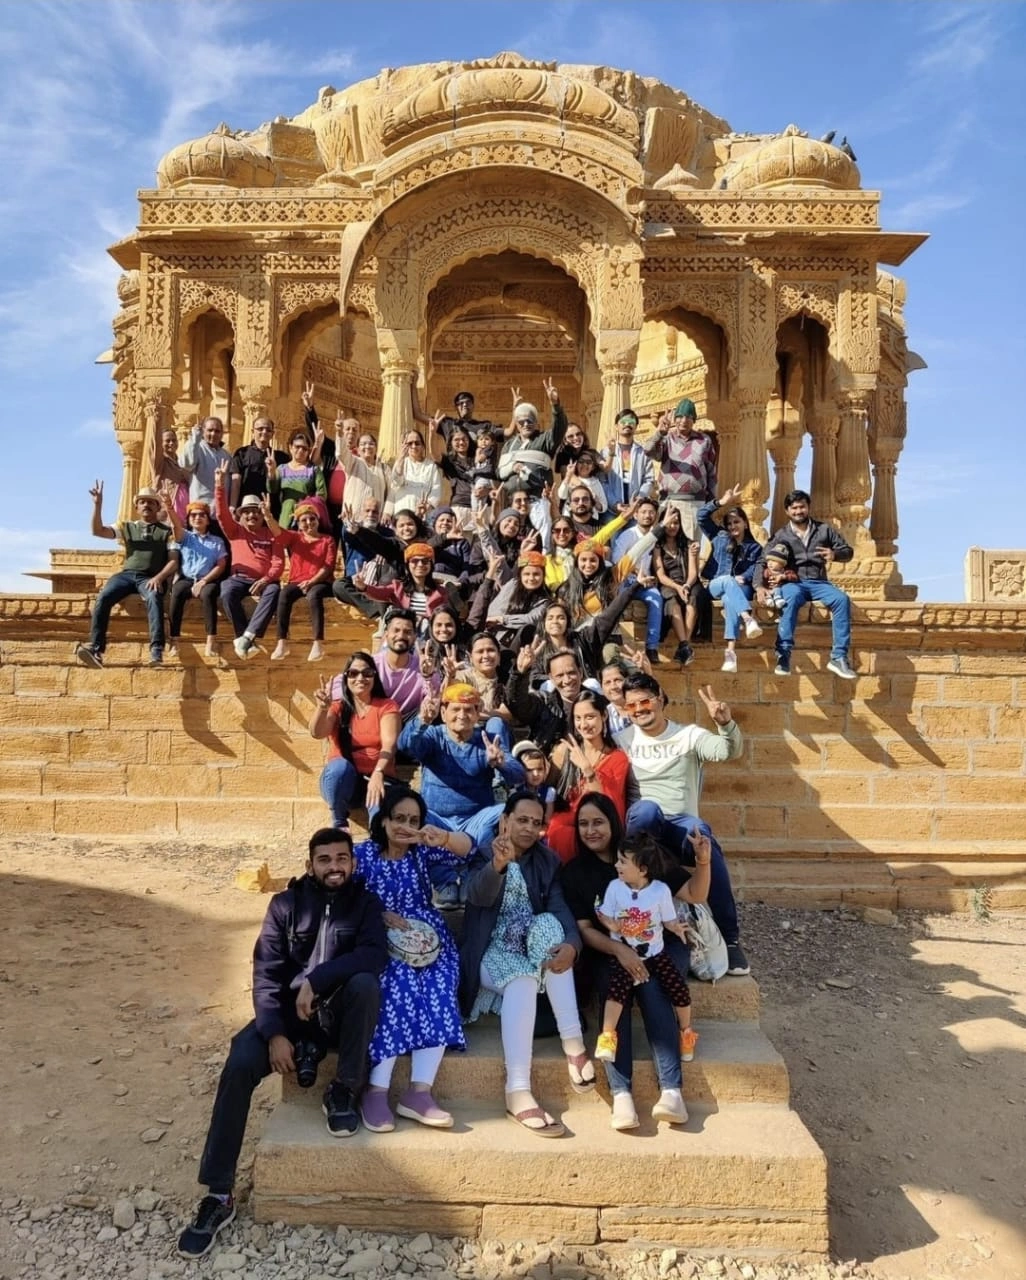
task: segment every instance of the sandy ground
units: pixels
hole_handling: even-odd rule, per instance
[[[943,1280],[965,1275],[1007,1280],[1026,1274],[1026,920],[903,915],[895,927],[872,926],[847,915],[751,906],[745,912],[745,941],[764,994],[763,1025],[789,1065],[794,1106],[826,1152],[830,1163],[832,1254],[870,1264],[875,1276]],[[0,1104],[0,1196],[31,1195],[43,1204],[89,1195],[107,1202],[126,1188],[155,1187],[184,1213],[196,1197],[195,1172],[216,1079],[232,1031],[250,1016],[250,953],[267,898],[233,888],[235,867],[267,858],[275,875],[297,870],[301,860],[284,847],[223,849],[46,838],[0,840],[0,1036],[8,1069]],[[273,1080],[258,1092],[240,1180],[247,1182],[254,1136],[276,1095]]]

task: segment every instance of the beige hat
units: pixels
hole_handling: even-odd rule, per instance
[[[135,495],[133,501],[135,503],[145,499],[153,500],[159,504],[162,502],[162,497],[157,491],[150,487],[142,487]]]
[[[262,511],[262,506],[261,499],[255,495],[251,494],[244,496],[236,510],[241,511],[245,509],[255,508]]]

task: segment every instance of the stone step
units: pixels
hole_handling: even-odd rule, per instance
[[[700,1038],[694,1061],[684,1064],[684,1095],[689,1104],[788,1103],[789,1079],[784,1061],[754,1021],[734,1022],[695,1017]],[[444,1102],[499,1100],[503,1094],[505,1077],[497,1019],[467,1028],[468,1052],[449,1051],[443,1060],[433,1093]],[[556,1038],[535,1041],[532,1080],[538,1096],[550,1107],[609,1107],[609,1093],[602,1064],[596,1063],[597,1089],[578,1095],[571,1088],[565,1060]],[[652,1106],[660,1091],[640,1020],[634,1019],[635,1062],[633,1089],[638,1106]],[[319,1107],[321,1094],[318,1088],[302,1090],[291,1075],[283,1081],[283,1100],[290,1105]],[[403,1057],[396,1065],[392,1093],[393,1100],[409,1082],[409,1057]],[[691,982],[694,1001],[719,995],[719,986]],[[321,1082],[333,1078],[336,1055],[330,1055],[318,1070]]]
[[[503,1115],[501,1096],[493,1101],[453,1104],[454,1129],[438,1131],[401,1119],[393,1133],[372,1135],[363,1130],[343,1141],[329,1136],[318,1108],[281,1103],[268,1121],[256,1153],[252,1204],[256,1220],[345,1225],[351,1228],[510,1240],[562,1240],[568,1243],[640,1242],[758,1254],[826,1250],[828,1245],[826,1159],[798,1117],[782,1105],[694,1106],[686,1127],[657,1126],[643,1107],[640,1128],[623,1134],[611,1130],[607,1108],[576,1105],[561,1115],[569,1130],[563,1139],[541,1140]]]

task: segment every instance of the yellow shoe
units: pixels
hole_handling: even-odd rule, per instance
[[[617,1032],[603,1032],[598,1036],[594,1058],[597,1060],[611,1062],[615,1060],[618,1043]]]
[[[690,1027],[680,1032],[680,1057],[682,1061],[689,1062],[693,1060],[696,1046],[699,1038],[699,1034]]]

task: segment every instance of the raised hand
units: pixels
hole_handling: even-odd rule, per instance
[[[331,682],[327,677],[322,675],[319,678],[318,686],[313,695],[315,701],[320,708],[327,709],[330,705],[332,700],[331,693]]]
[[[441,424],[447,415],[444,409],[438,409],[430,420],[430,429],[436,433],[439,429]]]
[[[440,698],[430,692],[426,692],[419,709],[419,718],[422,724],[429,727],[437,719],[441,704]]]
[[[571,761],[583,775],[592,772],[591,767],[579,743],[572,736],[568,736],[560,742],[568,754]]]
[[[215,488],[223,487],[229,472],[229,464],[226,459],[217,463],[214,474],[215,482]]]
[[[711,685],[703,687],[699,686],[698,692],[711,717],[717,724],[724,725],[729,724],[732,718],[730,708],[728,704],[716,698]]]
[[[696,830],[690,835],[689,839],[696,858],[696,863],[703,864],[710,862],[712,855],[712,844],[709,836]]]
[[[416,512],[419,518],[423,519],[426,515],[428,511],[428,500],[426,495],[423,495],[417,503]]]
[[[443,848],[447,847],[448,837],[451,833],[447,830],[427,823],[415,833],[416,843],[429,847],[439,847]]]
[[[269,516],[273,518],[271,502],[269,495],[265,493],[260,496],[260,507],[265,519]]]
[[[499,554],[489,556],[488,564],[487,577],[493,581],[498,581],[503,567],[505,563],[505,558]]]
[[[505,752],[501,740],[498,735],[490,739],[483,729],[482,736],[486,751],[486,760],[489,767],[493,769],[499,769],[505,762]]]
[[[313,408],[314,399],[315,385],[312,381],[306,381],[304,387],[301,398],[305,408],[309,409]]]
[[[543,387],[546,395],[553,406],[559,403],[559,393],[551,378],[543,379]]]
[[[449,684],[455,682],[456,674],[458,667],[458,662],[456,646],[452,643],[445,646],[445,653],[442,658],[443,684]]]
[[[492,865],[496,871],[502,871],[512,861],[516,860],[516,853],[506,833],[506,821],[505,816],[500,822],[499,833],[492,842]]]
[[[319,424],[314,433],[314,450],[321,450],[325,440],[325,433],[322,427]]]
[[[742,484],[735,484],[732,488],[722,495],[719,501],[720,506],[726,506],[739,501],[742,493]]]
[[[625,645],[621,645],[621,650],[627,658],[627,660],[647,675],[653,675],[652,665],[644,651],[640,647],[632,649]]]
[[[345,421],[345,417],[343,412],[341,409],[337,412],[334,425],[337,436],[340,432]]]
[[[436,666],[432,650],[426,649],[420,653],[419,662],[421,675],[428,681],[435,674]]]
[[[530,644],[524,645],[517,651],[516,666],[517,671],[522,674],[529,671],[542,649],[545,642],[543,637],[536,637]]]
[[[514,410],[523,399],[519,387],[511,387],[512,399],[512,406]]]
[[[269,479],[277,476],[277,463],[273,447],[266,450],[266,466]]]
[[[102,501],[103,495],[103,480],[97,479],[94,484],[89,490],[89,494],[98,506]]]

